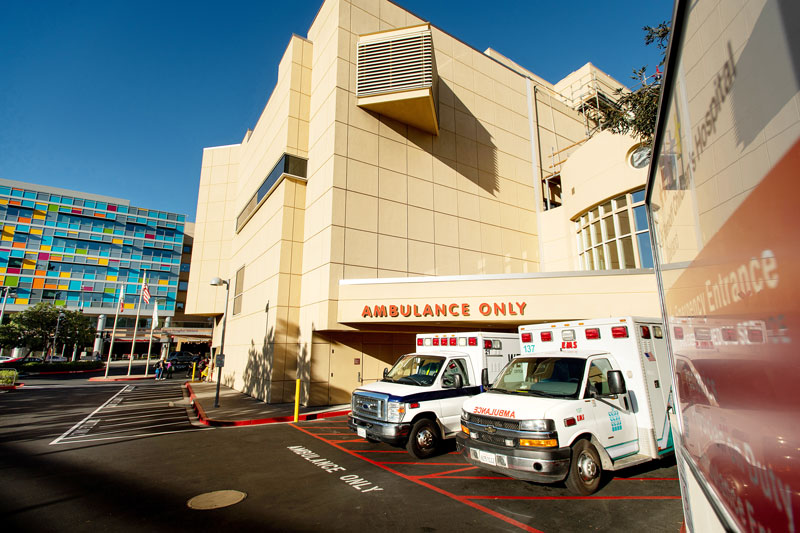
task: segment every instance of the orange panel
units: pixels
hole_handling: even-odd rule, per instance
[[[33,283],[33,288],[36,289],[40,289],[44,288],[45,284],[44,283],[45,280],[41,278],[34,278]]]

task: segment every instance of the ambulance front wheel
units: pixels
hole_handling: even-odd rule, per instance
[[[568,489],[575,494],[585,496],[592,494],[599,488],[602,474],[602,467],[598,452],[594,446],[587,440],[582,439],[576,442],[572,447],[571,460],[568,475],[565,482]]]
[[[419,459],[425,459],[435,454],[439,448],[440,440],[435,423],[428,419],[423,418],[415,422],[410,432],[406,448],[410,454]]]

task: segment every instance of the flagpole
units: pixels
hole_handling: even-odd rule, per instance
[[[116,306],[116,311],[113,329],[112,330],[111,345],[110,343],[109,354],[105,372],[105,376],[107,379],[109,370],[113,349],[118,318],[121,306],[119,301]],[[124,296],[124,285],[121,285],[120,288],[122,292],[120,294],[120,301]]]
[[[131,376],[131,371],[133,358],[137,332],[138,330],[138,322],[140,315],[141,305],[143,293],[143,288],[146,283],[146,279],[147,275],[145,270],[144,279],[139,291],[139,298],[137,306],[137,311],[131,350],[129,358],[129,364],[127,376]]]
[[[157,323],[157,307],[158,301],[156,298],[154,301],[154,312],[153,319],[151,324],[151,328],[150,337],[148,345],[147,360],[145,371],[145,377],[149,376],[148,375],[149,363],[151,354],[151,350],[153,338],[154,329]]]

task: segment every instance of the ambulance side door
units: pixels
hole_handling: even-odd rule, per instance
[[[595,435],[608,452],[613,460],[639,451],[637,422],[626,393],[615,397],[607,396],[609,390],[607,378],[608,371],[614,369],[609,360],[604,357],[589,359],[587,381],[584,398],[591,399],[590,410],[594,419]],[[596,393],[593,398],[592,392]]]
[[[471,375],[469,362],[464,358],[455,358],[447,361],[441,377],[442,396],[440,402],[440,414],[441,422],[445,429],[446,435],[450,435],[460,430],[460,419],[463,402],[470,396],[470,389],[475,388],[475,378]],[[463,385],[461,389],[454,388],[455,374],[461,375]],[[477,394],[477,390],[471,394]]]

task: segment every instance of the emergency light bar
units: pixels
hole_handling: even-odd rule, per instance
[[[540,336],[542,342],[552,342],[553,338],[552,331],[542,331]]]
[[[521,336],[521,341],[524,343],[528,343],[532,342],[532,333],[528,332],[526,333],[522,333]]]
[[[628,331],[627,326],[612,326],[612,338],[628,338]]]
[[[585,331],[585,338],[588,340],[596,339],[600,339],[600,329],[598,328],[587,328]]]

